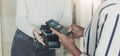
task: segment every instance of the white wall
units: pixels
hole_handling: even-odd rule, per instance
[[[88,25],[91,20],[92,16],[101,3],[102,0],[75,0],[76,8],[75,6],[76,10],[76,14],[77,24],[82,26],[85,27]],[[80,50],[83,51],[83,38],[80,38],[80,42],[79,40],[80,46]],[[77,44],[78,44],[78,43],[77,42]]]
[[[2,20],[1,15],[2,17],[1,13],[2,15],[1,8],[1,0],[0,1],[0,56],[2,56],[2,41],[1,30],[1,18]]]
[[[1,31],[2,37],[1,35],[2,39],[2,46],[3,52],[2,50],[3,55],[1,56],[10,56],[11,49],[11,45],[13,37],[16,27],[14,21],[15,23],[15,11],[16,3],[15,5],[16,0],[4,0],[0,1],[3,3],[1,3],[2,5],[1,9],[2,7],[2,16],[1,23],[2,21],[1,26],[2,24],[1,29],[2,29]]]
[[[2,41],[1,30],[1,16],[0,18],[0,56],[2,56]]]

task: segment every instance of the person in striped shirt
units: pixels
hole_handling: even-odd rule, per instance
[[[94,15],[91,22],[90,23],[85,29],[83,27],[76,25],[72,25],[71,27],[71,31],[74,33],[68,36],[66,36],[62,34],[51,28],[51,30],[59,36],[60,41],[67,50],[72,53],[73,56],[120,56],[120,1],[118,0],[108,0],[104,2],[98,9]],[[83,36],[84,38],[84,52],[81,52],[76,46],[74,42],[73,37],[80,37]]]

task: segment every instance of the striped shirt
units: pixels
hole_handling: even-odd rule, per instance
[[[85,30],[84,35],[84,53],[89,56],[89,55],[92,56],[120,56],[120,2],[118,1],[113,1],[107,0],[109,1],[105,1],[99,8],[96,12],[91,22]]]

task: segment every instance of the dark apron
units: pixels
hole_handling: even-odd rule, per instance
[[[35,40],[33,39],[35,38],[29,37],[29,36],[25,34],[21,31],[18,29],[17,29],[14,37],[11,51],[11,56],[55,56],[55,50],[53,49],[49,49],[45,47],[41,44],[39,43]]]

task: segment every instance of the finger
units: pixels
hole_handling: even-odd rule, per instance
[[[44,39],[40,38],[38,41],[44,46],[45,46]]]
[[[44,40],[36,31],[35,33],[35,37],[38,41],[39,42],[44,46],[45,46]]]
[[[61,42],[61,39],[58,40]]]
[[[72,29],[72,26],[68,26],[67,28],[69,33]]]
[[[41,34],[41,32],[42,31],[38,30],[38,33]]]
[[[72,28],[70,28],[69,27],[68,32],[71,32],[72,30]]]
[[[39,35],[38,42],[39,42],[44,46],[45,46],[44,39],[40,36]]]
[[[54,33],[60,36],[62,34],[52,28],[50,28]]]
[[[40,28],[39,30],[37,27],[36,31],[40,34],[41,34]]]

